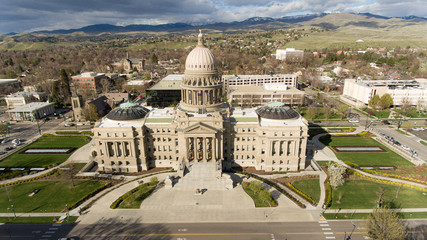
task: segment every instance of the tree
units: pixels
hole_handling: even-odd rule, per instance
[[[332,114],[332,109],[328,107],[324,107],[323,110],[323,114],[325,119],[328,120],[329,120],[329,118]]]
[[[342,165],[336,164],[332,162],[329,162],[327,168],[328,166],[328,171],[330,178],[330,185],[335,189],[339,186],[341,186],[344,182],[344,174],[346,170],[346,168]]]
[[[52,86],[52,95],[51,93],[52,100],[55,104],[55,108],[56,107],[58,108],[62,106],[62,102],[60,100],[58,96],[58,83],[57,81],[53,81]]]
[[[8,133],[9,128],[7,124],[1,123],[0,124],[0,136],[6,136]]]
[[[339,106],[338,106],[337,110],[341,117],[342,120],[346,115],[347,117],[348,109],[349,109],[347,105],[343,104]]]
[[[393,99],[390,94],[386,93],[387,94],[382,95],[379,102],[379,105],[381,109],[386,109],[393,105]]]
[[[82,113],[87,121],[96,121],[99,117],[96,106],[93,104],[89,104],[83,109]]]
[[[375,109],[377,109],[379,105],[380,99],[379,95],[375,94],[369,101],[368,104],[369,106]]]
[[[368,231],[368,235],[371,239],[382,240],[404,240],[407,234],[406,228],[401,221],[398,214],[390,209],[386,206],[381,206],[378,208],[373,210],[373,211],[369,216],[366,225]]]
[[[155,64],[157,64],[158,60],[158,58],[154,52],[152,55],[152,62]]]
[[[316,118],[317,113],[317,109],[314,107],[309,107],[307,110],[306,114],[306,118],[310,120],[311,121],[315,118]]]

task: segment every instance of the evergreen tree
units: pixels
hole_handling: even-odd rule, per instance
[[[62,106],[62,102],[59,100],[58,95],[58,82],[56,81],[55,80],[52,84],[52,92],[51,97],[52,95],[52,100],[55,104],[55,108],[56,106],[57,108]]]
[[[155,64],[157,64],[158,60],[158,58],[154,52],[152,55],[152,62]]]
[[[65,69],[61,69],[60,72],[60,77],[62,86],[65,91],[68,95],[68,97],[71,95],[69,79],[67,72],[66,73]]]

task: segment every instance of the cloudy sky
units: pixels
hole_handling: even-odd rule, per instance
[[[415,15],[427,18],[426,0],[278,0],[274,1],[260,0],[0,0],[0,33],[17,32],[25,32],[37,30],[44,30],[77,28],[93,24],[106,23],[118,25],[141,24],[156,24],[176,22],[197,23],[240,21],[252,17],[278,17],[326,12],[367,12],[387,16],[400,16]]]

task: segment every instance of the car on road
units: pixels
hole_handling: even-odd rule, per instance
[[[7,139],[3,139],[1,143],[3,144],[8,142],[12,140],[5,138]]]
[[[347,122],[354,123],[359,123],[359,120],[357,119],[351,119]]]
[[[385,120],[384,120],[380,122],[386,125],[391,125],[391,123],[389,121]]]
[[[70,127],[75,125],[72,123],[67,123],[63,125],[66,127]]]
[[[10,146],[8,147],[6,147],[5,150],[8,151],[13,150],[15,148]]]
[[[411,150],[408,146],[404,145],[402,145],[402,148],[409,151]]]
[[[2,155],[6,153],[7,152],[1,151],[0,150],[0,155]]]
[[[396,146],[401,146],[401,143],[395,140],[394,142],[393,140],[393,144],[398,145]]]

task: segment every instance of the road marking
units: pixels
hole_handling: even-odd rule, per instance
[[[271,239],[274,240],[275,240],[275,238],[274,234],[271,234]]]
[[[365,236],[363,236],[363,238],[369,240],[367,239],[371,239],[369,237]]]
[[[55,227],[56,226],[61,226],[63,224],[59,223],[54,223],[51,225]]]
[[[49,230],[58,230],[58,228],[49,228]]]
[[[329,226],[329,224],[320,224],[321,227],[325,227]]]
[[[326,236],[326,239],[336,239],[336,237],[332,236]]]
[[[322,228],[322,231],[328,230],[329,231],[332,229],[330,228]]]
[[[106,234],[98,234],[88,235],[86,236],[93,237],[114,237],[133,236],[135,237],[140,236],[179,236],[183,235],[188,236],[225,236],[252,235],[271,235],[271,233],[178,233],[162,234],[158,233],[160,234],[110,234],[112,235]]]
[[[324,232],[325,235],[331,235],[335,233],[332,232]]]
[[[318,223],[327,223],[327,221],[318,221]]]
[[[32,234],[37,234],[41,233],[41,231],[32,231]]]
[[[185,229],[178,229],[179,232],[187,232],[187,229],[183,228]]]

